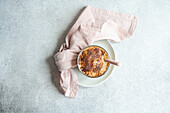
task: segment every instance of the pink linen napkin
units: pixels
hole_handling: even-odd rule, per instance
[[[109,40],[116,42],[120,42],[124,39],[128,37],[132,36],[137,24],[137,17],[126,14],[119,13],[105,10],[104,9],[89,7],[91,6],[87,6],[79,17],[76,22],[70,30],[66,37],[65,43],[63,43],[58,53],[57,52],[54,56],[56,64],[57,65],[60,72],[60,84],[62,88],[64,91],[65,96],[71,97],[75,97],[78,89],[78,78],[76,74],[73,69],[77,66],[77,58],[78,54],[81,50],[87,46],[92,44],[94,41],[106,39]]]

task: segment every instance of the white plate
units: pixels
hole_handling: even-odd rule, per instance
[[[78,77],[79,83],[80,86],[87,87],[93,87],[98,85],[102,83],[107,80],[110,76],[114,68],[114,65],[110,65],[108,69],[105,73],[105,74],[100,77],[96,78],[91,78],[86,76],[79,71],[78,68],[74,68],[75,71]],[[109,56],[110,59],[115,60],[115,54],[113,49],[110,43],[106,40],[99,40],[101,41],[97,41],[93,43],[93,45],[97,45],[102,47],[108,52]]]

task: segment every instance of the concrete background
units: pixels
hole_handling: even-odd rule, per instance
[[[170,113],[170,0],[134,0],[130,1],[124,0],[76,0],[31,0],[0,0],[0,112],[3,113],[91,113],[89,112],[98,113]],[[118,61],[122,62],[123,66],[118,68],[116,67],[110,79],[98,86],[93,88],[87,88],[79,87],[77,98],[71,99],[61,95],[58,80],[59,74],[55,65],[53,57],[54,52],[58,50],[59,46],[63,43],[66,35],[85,5],[97,7],[138,16],[138,23],[136,31],[132,37],[118,44],[112,43],[112,45],[116,53],[116,57]]]

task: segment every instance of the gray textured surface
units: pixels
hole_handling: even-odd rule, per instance
[[[91,112],[100,113],[170,113],[170,1],[166,0],[159,1],[157,0],[141,0],[137,1],[117,0],[85,0],[77,0],[73,1],[69,0],[50,0],[22,0],[0,0],[0,112],[19,113],[87,113]],[[97,87],[91,88],[87,88],[79,87],[78,96],[74,99],[68,98],[59,93],[60,88],[58,85],[58,72],[55,66],[53,56],[54,51],[58,50],[59,46],[63,43],[66,34],[85,5],[93,6],[119,12],[126,13],[138,16],[139,19],[136,31],[132,37],[118,44],[112,43],[112,45],[115,50],[117,60],[122,62],[123,66],[115,69],[111,78],[107,81]]]

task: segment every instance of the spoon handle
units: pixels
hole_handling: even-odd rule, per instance
[[[109,59],[104,59],[105,61],[109,63],[114,65],[118,66],[122,65],[120,63]]]

